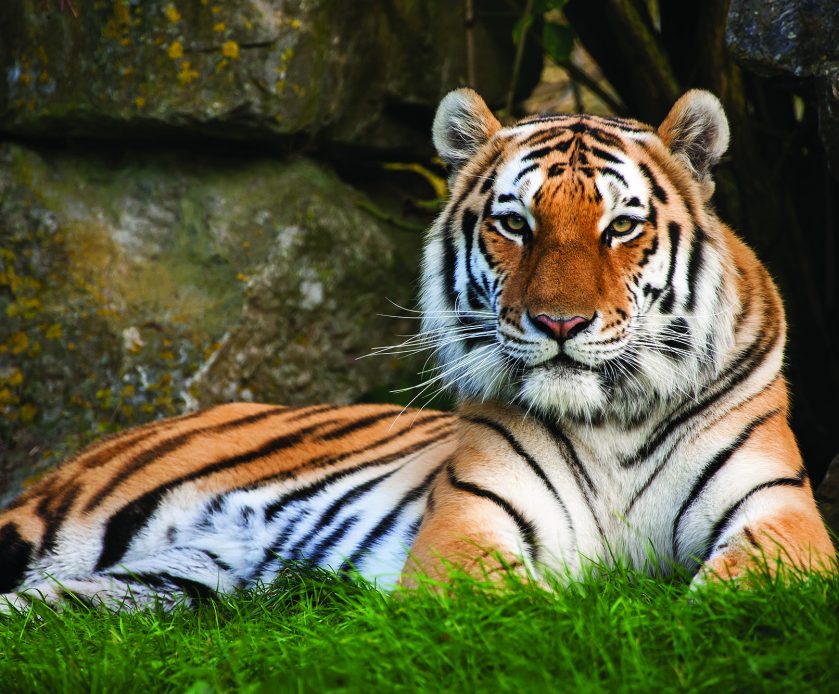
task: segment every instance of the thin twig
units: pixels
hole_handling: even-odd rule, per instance
[[[512,110],[515,94],[520,72],[527,36],[533,20],[532,16],[534,0],[528,0],[524,12],[525,21],[523,28],[517,47],[510,85],[505,106],[505,115],[508,117],[512,116]]]
[[[465,0],[465,25],[467,76],[467,86],[476,88],[476,72],[475,57],[474,34],[475,19],[474,8],[474,0]]]

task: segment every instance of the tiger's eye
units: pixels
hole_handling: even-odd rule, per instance
[[[527,222],[522,216],[515,214],[504,216],[503,220],[507,228],[511,231],[516,232],[520,232],[527,228]]]
[[[610,225],[611,231],[615,234],[625,234],[631,231],[636,226],[636,221],[627,217],[617,217]]]

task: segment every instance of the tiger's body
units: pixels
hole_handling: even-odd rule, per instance
[[[834,551],[816,507],[788,419],[788,395],[781,372],[785,326],[781,298],[763,265],[712,212],[710,170],[728,146],[728,127],[717,99],[702,91],[685,94],[658,130],[633,121],[582,116],[535,117],[503,129],[474,92],[462,89],[444,98],[435,121],[435,145],[451,169],[451,200],[428,233],[422,279],[423,338],[437,350],[440,367],[429,383],[457,388],[462,401],[455,415],[380,406],[285,408],[233,404],[147,426],[91,447],[31,489],[0,517],[0,589],[19,607],[35,593],[56,600],[64,590],[114,606],[224,592],[271,580],[289,559],[339,569],[351,567],[387,588],[399,577],[410,586],[418,571],[445,578],[451,563],[480,574],[514,570],[528,577],[580,575],[587,563],[625,560],[641,570],[665,572],[677,564],[697,570],[697,584],[712,576],[737,576],[760,560],[819,571],[833,568]]]

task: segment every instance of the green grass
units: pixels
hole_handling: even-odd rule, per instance
[[[392,598],[368,586],[348,584],[325,575],[292,577],[266,589],[168,614],[154,611],[117,615],[76,606],[59,613],[39,604],[34,614],[0,617],[0,689],[4,691],[241,691],[390,690],[626,691],[630,690],[769,691],[836,691],[839,674],[839,577],[795,579],[787,586],[766,579],[749,591],[721,585],[690,594],[684,580],[660,581],[617,570],[554,594],[523,584],[506,591],[492,591],[461,580],[447,596],[422,589]]]

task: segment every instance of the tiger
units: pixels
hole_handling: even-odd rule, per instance
[[[652,576],[688,571],[695,589],[718,579],[747,582],[752,569],[833,571],[836,558],[791,429],[787,386],[782,373],[786,318],[778,291],[766,268],[714,211],[712,170],[729,148],[729,126],[720,101],[708,91],[690,90],[680,97],[658,128],[627,118],[574,114],[537,114],[503,126],[476,92],[464,87],[444,96],[433,120],[433,143],[449,171],[447,202],[427,232],[420,270],[420,333],[407,346],[431,349],[437,361],[418,393],[446,387],[457,395],[455,412],[372,404],[284,406],[236,402],[152,423],[94,444],[30,487],[0,515],[0,590],[9,609],[26,609],[32,602],[76,600],[116,610],[187,604],[269,583],[297,562],[369,581],[385,591],[417,586],[427,579],[443,587],[455,571],[500,584],[510,575],[555,588],[619,561]]]

